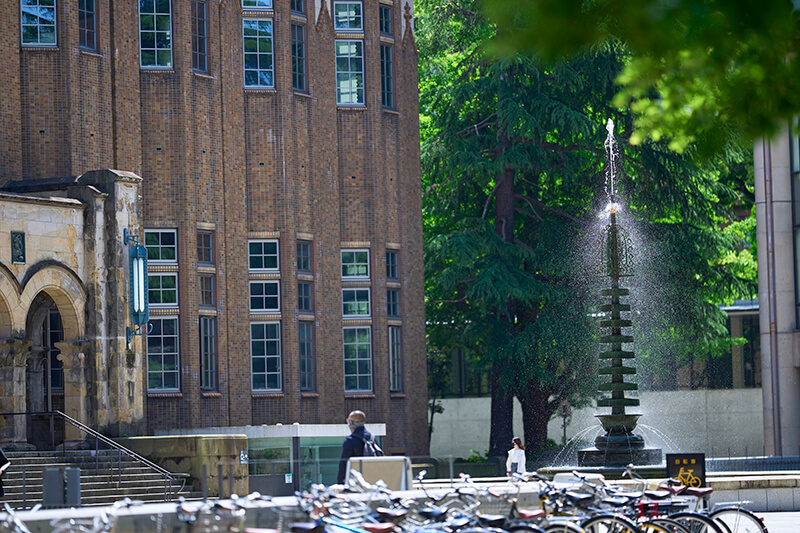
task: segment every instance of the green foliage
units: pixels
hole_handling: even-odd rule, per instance
[[[421,1],[416,5],[420,64],[426,299],[429,336],[440,351],[464,348],[494,372],[502,389],[512,391],[523,404],[526,443],[534,450],[546,444],[546,423],[562,400],[580,408],[596,395],[596,328],[589,309],[598,301],[596,282],[587,275],[584,252],[588,221],[606,202],[604,148],[606,119],[613,118],[619,148],[619,193],[660,253],[659,268],[665,268],[662,278],[681,285],[683,300],[679,312],[661,313],[652,319],[656,337],[668,336],[679,354],[719,354],[728,340],[719,303],[752,292],[753,257],[738,249],[749,226],[733,222],[732,205],[749,208],[752,180],[746,171],[748,152],[731,141],[722,155],[698,164],[692,144],[680,155],[663,139],[644,138],[635,144],[635,116],[614,102],[617,80],[631,60],[630,50],[617,41],[607,39],[568,58],[547,62],[530,52],[495,55],[499,41],[494,25],[482,16],[478,0]],[[654,342],[648,353],[658,352]]]
[[[469,463],[486,463],[489,459],[488,454],[488,450],[483,453],[478,452],[472,449],[470,449],[471,454],[468,458],[464,459],[464,462]]]
[[[773,134],[779,125],[800,113],[800,95],[795,86],[800,74],[800,63],[795,58],[797,41],[800,36],[797,3],[786,0],[759,2],[755,0],[559,0],[485,0],[485,5],[498,25],[502,37],[493,47],[503,57],[510,50],[530,50],[552,62],[611,40],[625,42],[632,54],[617,79],[621,87],[613,102],[618,106],[629,106],[636,115],[631,142],[638,145],[649,138],[655,141],[668,139],[671,150],[683,151],[695,144],[705,156],[718,153],[731,137],[743,136],[747,140]]]

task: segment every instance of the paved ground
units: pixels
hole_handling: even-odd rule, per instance
[[[755,513],[763,519],[770,533],[800,533],[800,512],[773,512],[769,513]]]

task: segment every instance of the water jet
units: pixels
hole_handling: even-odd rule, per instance
[[[662,460],[662,450],[655,448],[647,448],[643,437],[634,431],[641,414],[626,413],[626,407],[639,407],[639,399],[626,397],[626,393],[638,390],[637,384],[625,380],[626,376],[635,376],[637,370],[631,364],[635,356],[633,350],[624,350],[624,345],[633,343],[633,336],[623,334],[623,328],[632,327],[632,320],[622,316],[631,312],[630,304],[623,303],[623,298],[630,295],[630,290],[620,285],[620,280],[633,275],[632,241],[628,233],[616,220],[621,207],[617,202],[615,186],[616,168],[616,151],[613,120],[609,119],[606,127],[608,135],[604,145],[607,154],[606,169],[606,183],[610,202],[606,209],[609,219],[598,240],[596,264],[600,274],[610,279],[610,286],[601,290],[601,295],[609,299],[599,307],[605,318],[600,321],[600,328],[607,328],[606,334],[599,337],[600,344],[606,347],[599,352],[599,359],[610,363],[599,370],[600,375],[609,377],[610,381],[600,384],[599,392],[611,395],[597,401],[598,407],[611,407],[611,414],[595,414],[606,433],[596,437],[594,447],[577,451],[579,467],[606,467],[619,468],[631,463],[638,465],[660,464]]]

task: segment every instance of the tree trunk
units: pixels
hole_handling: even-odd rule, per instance
[[[522,410],[524,438],[524,443],[527,449],[534,453],[540,452],[545,448],[548,436],[547,427],[550,419],[552,415],[552,411],[548,404],[549,392],[538,390],[533,384],[529,384],[525,395],[519,397]]]
[[[505,457],[508,451],[511,447],[511,441],[513,437],[513,394],[505,388],[501,386],[499,377],[501,372],[497,366],[494,366],[491,371],[491,415],[490,430],[489,457]]]
[[[491,371],[491,387],[492,393],[489,456],[493,457],[498,456],[505,457],[513,437],[513,392],[501,385],[500,376],[503,368],[495,364]],[[514,168],[506,167],[500,177],[500,181],[495,191],[495,231],[506,242],[514,242]],[[513,318],[514,300],[508,300],[506,310],[498,310],[499,317],[510,322]]]

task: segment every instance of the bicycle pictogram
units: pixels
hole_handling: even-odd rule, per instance
[[[681,481],[685,485],[696,488],[700,486],[702,482],[700,478],[693,475],[694,469],[686,469],[682,466],[676,478]]]

